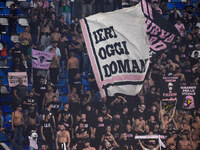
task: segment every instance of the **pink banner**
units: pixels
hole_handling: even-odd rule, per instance
[[[8,72],[8,79],[9,85],[10,87],[14,87],[19,84],[18,79],[21,78],[22,78],[23,82],[23,85],[28,86],[28,80],[27,73],[25,72]]]
[[[32,67],[34,68],[45,69],[49,69],[50,64],[53,56],[53,53],[49,52],[34,50],[32,50]]]

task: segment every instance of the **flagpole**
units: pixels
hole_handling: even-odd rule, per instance
[[[159,136],[159,142],[160,150],[161,150],[161,146],[160,139],[161,141],[160,137],[160,133]]]

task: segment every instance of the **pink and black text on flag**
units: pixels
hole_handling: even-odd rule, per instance
[[[167,49],[168,47],[173,41],[178,34],[179,36],[179,34],[176,28],[171,24],[164,18],[153,8],[151,6],[146,0],[141,0],[140,2],[142,10],[146,19],[146,31],[149,37],[149,41],[151,50],[155,52],[156,52]]]
[[[140,5],[107,13],[100,13],[86,18],[80,21],[83,34],[90,60],[97,83],[102,97],[106,96],[113,96],[114,94],[135,95],[139,93],[142,87],[149,64],[149,48],[148,38],[145,29],[146,27],[145,22],[146,18],[145,18],[141,9]]]

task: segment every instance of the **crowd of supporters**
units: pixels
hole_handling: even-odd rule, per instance
[[[7,50],[6,43],[4,43],[4,48],[0,53],[2,57],[11,56],[13,61],[12,72],[27,72],[29,79],[33,86],[31,90],[22,84],[23,80],[20,78],[17,86],[12,89],[13,100],[11,105],[13,110],[11,123],[13,132],[10,148],[22,149],[28,146],[31,133],[35,132],[38,136],[37,139],[38,149],[45,150],[70,150],[92,150],[96,149],[103,150],[108,150],[159,149],[160,145],[157,139],[145,140],[135,140],[135,135],[164,135],[166,138],[162,140],[165,145],[167,150],[195,150],[200,149],[199,141],[200,133],[200,110],[197,102],[195,110],[189,111],[174,107],[168,114],[161,106],[159,78],[163,76],[179,76],[181,81],[181,85],[194,85],[199,86],[200,82],[200,4],[196,3],[194,5],[188,0],[183,10],[179,10],[175,7],[172,11],[167,9],[167,1],[155,0],[149,1],[155,9],[173,25],[175,26],[180,34],[174,43],[171,43],[170,48],[162,52],[156,54],[151,58],[151,62],[141,93],[133,97],[117,95],[113,97],[101,97],[99,93],[97,85],[90,63],[79,22],[80,18],[99,12],[111,11],[122,8],[122,0],[81,0],[80,2],[82,7],[81,16],[74,16],[75,12],[81,10],[74,10],[74,0],[54,0],[52,6],[47,0],[32,0],[28,12],[28,17],[29,24],[19,36],[19,42],[14,44],[13,48]],[[51,62],[50,68],[47,70],[32,68],[32,49],[36,49],[42,51],[52,52],[54,55]],[[59,93],[58,82],[59,76],[66,76],[67,80],[67,98],[65,103],[59,102]],[[18,14],[14,4],[12,4],[9,19],[9,32],[10,36],[16,33],[16,27]],[[7,94],[6,87],[0,84],[1,94]],[[129,6],[137,4],[138,0],[130,0]],[[3,132],[3,118],[1,113],[1,129]],[[89,86],[85,87],[82,79],[86,80]]]

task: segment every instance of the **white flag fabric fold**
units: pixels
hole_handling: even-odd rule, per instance
[[[96,14],[80,21],[83,34],[86,45],[91,63],[96,80],[102,97],[108,96],[112,96],[115,94],[121,94],[133,96],[139,93],[142,87],[149,64],[149,52],[150,48],[146,31],[145,18],[140,6],[140,4],[136,5],[136,6],[119,10],[113,12]]]
[[[166,148],[165,144],[163,143],[160,137],[160,134],[159,136],[159,140],[158,138],[159,144],[160,146],[164,148]]]

